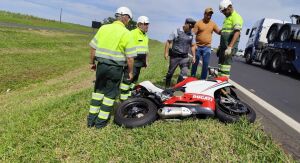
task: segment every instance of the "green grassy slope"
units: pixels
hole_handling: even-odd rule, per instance
[[[214,119],[187,119],[180,122],[174,122],[159,120],[152,125],[144,128],[130,129],[121,128],[111,122],[106,128],[99,130],[86,128],[86,116],[88,112],[89,102],[93,85],[94,73],[89,71],[88,66],[89,49],[88,43],[93,36],[52,31],[29,30],[0,27],[0,35],[3,36],[0,43],[0,60],[1,78],[0,87],[2,91],[0,95],[0,162],[52,162],[57,161],[80,162],[92,161],[99,162],[295,162],[292,158],[288,155],[268,136],[264,133],[259,122],[252,124],[243,121],[235,124],[225,125]],[[148,68],[142,70],[140,81],[149,80],[157,84],[161,84],[169,63],[163,59],[163,46],[161,42],[151,40],[150,45],[150,64]],[[12,89],[6,93],[7,88]]]
[[[66,29],[76,31],[80,31],[89,32],[92,30],[88,27],[76,24],[68,23],[64,22],[60,23],[58,22],[57,21],[44,19],[29,15],[24,15],[16,13],[6,12],[8,11],[1,11],[0,9],[0,22],[7,23],[13,23],[27,25],[40,27],[55,28],[62,29]]]

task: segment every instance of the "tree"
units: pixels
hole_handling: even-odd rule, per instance
[[[131,30],[136,28],[137,22],[133,20],[130,20],[130,21],[126,27],[128,30]],[[117,18],[110,17],[103,19],[102,24],[102,25],[106,24],[110,24],[114,22],[116,19]]]

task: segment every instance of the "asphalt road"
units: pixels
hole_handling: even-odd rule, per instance
[[[300,123],[300,99],[298,95],[300,92],[300,74],[293,75],[289,74],[285,74],[275,73],[269,70],[262,69],[258,64],[250,65],[245,63],[244,58],[238,57],[233,57],[233,63],[231,73],[231,79],[243,87],[281,111],[296,121]],[[277,141],[279,145],[283,147],[284,150],[293,155],[294,159],[300,160],[300,134],[288,126],[283,122],[272,114],[266,110],[262,106],[252,99],[251,99],[246,95],[238,91],[238,95],[243,101],[247,102],[250,106],[254,108],[257,114],[257,120],[263,124],[263,128],[271,137]],[[210,66],[217,66],[217,58],[213,53],[210,62]]]
[[[231,74],[231,79],[239,84],[256,95],[272,105],[276,108],[283,112],[298,122],[300,122],[300,100],[299,96],[300,92],[300,74],[293,75],[291,74],[283,74],[275,73],[269,70],[262,69],[259,64],[250,65],[245,63],[244,58],[240,57],[235,57],[232,67]],[[212,54],[210,65],[217,66],[217,58]]]

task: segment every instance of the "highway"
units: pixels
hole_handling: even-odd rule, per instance
[[[231,74],[230,78],[244,88],[264,101],[270,104],[277,109],[292,119],[299,124],[300,120],[300,74],[292,74],[284,73],[286,74],[277,73],[261,68],[259,64],[254,64],[250,65],[245,63],[244,58],[240,57],[234,57],[232,67]],[[275,116],[269,111],[267,111],[263,105],[251,98],[246,94],[239,91],[238,92],[239,97],[253,107],[257,113],[257,120],[263,124],[263,129],[277,141],[286,151],[294,156],[298,160],[300,160],[300,133],[296,131],[283,122],[282,117]],[[217,66],[217,58],[215,54],[211,54],[210,66]]]

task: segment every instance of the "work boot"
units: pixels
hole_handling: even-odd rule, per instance
[[[89,113],[89,115],[87,117],[87,127],[90,128],[94,126],[95,126],[95,122],[98,115],[99,114],[95,114]]]
[[[98,129],[103,128],[107,125],[108,121],[109,120],[105,120],[98,118],[96,118],[95,123],[95,127]]]

